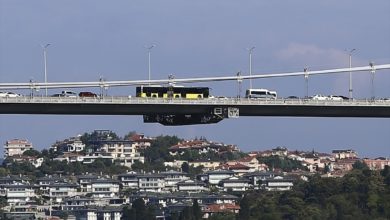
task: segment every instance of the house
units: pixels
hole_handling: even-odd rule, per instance
[[[249,189],[250,185],[249,186],[250,181],[249,179],[243,178],[233,177],[229,177],[231,178],[227,178],[220,181],[218,185],[223,188],[224,191],[232,191],[237,192],[235,191],[243,192]]]
[[[238,204],[232,203],[228,203],[224,204],[210,204],[203,207],[202,206],[203,218],[205,218],[206,219],[210,217],[215,214],[220,213],[231,213],[238,214],[240,209],[240,207]]]
[[[131,142],[132,141],[134,146],[136,150],[136,152],[141,152],[139,151],[150,147],[153,140],[153,138],[149,138],[144,136],[144,134],[134,134],[129,138]]]
[[[61,203],[64,199],[70,197],[75,196],[79,193],[77,193],[78,186],[79,185],[70,183],[62,182],[55,182],[57,183],[52,183],[47,186],[47,189],[49,189],[42,194],[42,195],[55,203]]]
[[[87,175],[81,175],[77,176],[77,182],[80,188],[80,191],[83,193],[91,193],[92,191],[92,187],[91,183],[93,180],[97,180],[99,177],[95,175],[89,174],[85,174]]]
[[[78,153],[68,152],[66,152],[61,155],[60,155],[53,159],[57,161],[67,161],[68,163],[79,162],[83,162],[84,160],[84,156],[82,154]]]
[[[264,184],[264,189],[268,191],[282,191],[291,190],[293,186],[293,183],[294,179],[289,177],[277,176],[276,176],[273,178],[264,180],[263,182]]]
[[[42,195],[44,195],[48,196],[50,192],[50,188],[49,186],[56,183],[64,182],[64,179],[59,176],[54,176],[48,175],[50,176],[45,176],[37,179],[36,181],[38,185],[40,193],[41,191]]]
[[[80,152],[84,150],[85,149],[85,145],[81,140],[81,135],[80,135],[76,137],[72,137],[68,139],[66,139],[62,141],[58,141],[51,146],[51,150],[52,148],[54,152]]]
[[[138,180],[138,187],[139,191],[150,192],[163,192],[166,184],[165,180],[165,176],[160,174],[156,174],[152,173],[153,174],[140,174],[137,176]]]
[[[265,164],[261,163],[260,164],[256,156],[251,156],[253,157],[247,156],[249,157],[240,158],[242,159],[237,160],[237,162],[246,166],[250,167],[252,172],[257,171],[267,170],[268,168],[269,167]]]
[[[72,196],[74,197],[69,197],[64,199],[61,205],[61,209],[64,210],[82,210],[86,208],[88,206],[94,205],[94,199],[89,197],[79,196]]]
[[[170,170],[165,172],[160,172],[161,175],[165,177],[165,187],[168,191],[169,190],[173,191],[177,189],[177,183],[190,179],[187,173],[175,171],[174,170]]]
[[[256,187],[263,181],[267,179],[272,179],[275,175],[275,173],[274,172],[266,171],[259,171],[261,172],[257,172],[249,173],[244,175],[244,178],[246,178],[250,180],[250,184]]]
[[[333,168],[336,171],[341,170],[339,171],[346,172],[347,172],[353,169],[353,164],[360,159],[352,158],[350,159],[340,159],[335,162]]]
[[[246,173],[252,172],[255,170],[250,170],[252,169],[248,166],[244,165],[243,164],[234,162],[235,163],[228,162],[225,164],[221,165],[216,168],[218,169],[225,170],[229,170],[233,171],[236,175],[240,176]]]
[[[17,184],[13,185],[0,185],[0,195],[4,195],[6,197],[8,205],[25,204],[29,202],[33,201],[36,196],[33,185],[25,184]]]
[[[231,152],[235,152],[239,151],[236,145],[228,145],[221,143],[215,143],[210,141],[202,140],[191,140],[189,141],[185,141],[181,142],[176,145],[170,147],[169,149],[169,153],[173,156],[178,155],[178,154],[183,155],[185,151],[190,150],[196,151],[200,154],[204,154],[210,152],[220,153]]]
[[[116,161],[119,161],[120,165],[126,166],[131,168],[132,164],[136,161],[140,161],[138,162],[144,163],[144,157],[140,155],[140,153],[136,147],[137,145],[133,141],[127,140],[103,140],[96,143],[100,146],[99,147],[100,151],[105,153],[105,155],[110,156]]]
[[[278,147],[273,149],[272,150],[272,156],[278,156],[283,157],[287,156],[288,152],[288,149],[285,147]]]
[[[217,168],[215,167],[218,167],[221,163],[220,161],[216,161],[202,160],[198,160],[200,161],[196,161],[188,162],[189,166],[192,166],[196,168],[197,167],[202,166],[204,171],[209,170],[213,170]]]
[[[357,152],[351,149],[347,149],[349,150],[332,150],[332,153],[336,159],[350,159],[357,158],[358,156]]]
[[[204,191],[208,191],[209,189],[207,188],[205,183],[200,181],[188,179],[180,182],[176,184],[177,186],[177,190],[181,192],[197,193],[200,192]]]
[[[104,198],[106,199],[115,198],[119,196],[119,191],[120,185],[118,181],[116,180],[110,179],[106,179],[100,178],[102,179],[92,179],[90,183],[89,184],[91,189],[91,193],[90,193],[92,198]]]
[[[22,155],[25,151],[30,150],[34,149],[33,148],[32,144],[26,140],[22,139],[14,139],[6,141],[6,143],[4,147],[4,157],[6,158],[10,156],[18,155]]]
[[[131,173],[122,174],[118,175],[118,179],[120,183],[123,190],[130,189],[138,189],[138,174],[135,172],[129,172]]]
[[[209,171],[204,174],[206,174],[207,182],[210,184],[214,185],[218,185],[221,180],[234,176],[234,172],[230,170],[216,170],[212,171]]]
[[[385,168],[385,166],[390,166],[390,160],[385,158],[378,158],[374,159],[363,159],[363,162],[372,170],[381,170]]]
[[[12,160],[14,162],[19,163],[28,162],[34,166],[36,168],[40,167],[44,161],[44,159],[43,158],[39,158],[35,156],[17,155],[12,155],[14,156],[9,156],[8,159]]]

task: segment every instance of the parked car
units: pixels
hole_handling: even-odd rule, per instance
[[[90,92],[80,92],[79,95],[79,97],[98,97],[97,94]]]

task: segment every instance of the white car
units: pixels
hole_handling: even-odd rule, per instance
[[[324,101],[329,100],[329,97],[321,95],[317,94],[319,95],[316,95],[310,98],[313,100]]]
[[[77,93],[76,93],[72,91],[62,91],[61,96],[66,97],[77,98]]]
[[[0,97],[5,97],[14,98],[22,96],[21,95],[11,92],[0,92]]]
[[[331,95],[330,97],[329,95],[329,100],[338,101],[343,101],[344,100],[342,96],[335,96]]]

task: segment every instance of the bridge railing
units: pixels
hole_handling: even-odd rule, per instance
[[[100,98],[98,97],[94,98],[88,97],[51,97],[37,96],[33,97],[25,96],[19,97],[0,97],[0,103],[45,103],[84,104],[82,103],[89,104],[182,104],[205,105],[318,105],[341,106],[390,106],[390,100],[373,100],[369,99],[357,100],[343,100],[339,101],[333,100],[323,100],[301,99],[267,99],[269,100],[261,99],[235,98],[216,98],[194,99],[175,99],[153,98],[145,98],[117,96],[108,96]]]

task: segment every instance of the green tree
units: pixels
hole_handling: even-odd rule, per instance
[[[29,149],[31,150],[28,150],[24,152],[23,151],[23,155],[27,156],[40,157],[41,157],[41,152],[38,151],[33,149]]]
[[[146,208],[144,200],[141,198],[134,200],[132,204],[132,211],[133,209],[136,213],[135,216],[135,220],[143,220],[145,218],[146,212]]]
[[[190,168],[187,162],[184,162],[181,166],[182,171],[188,173],[189,173],[190,169]]]
[[[241,199],[240,204],[240,211],[238,217],[239,220],[248,220],[250,217],[250,201],[249,201],[247,196],[246,195]]]
[[[201,220],[202,218],[202,212],[197,200],[198,199],[194,199],[193,202],[192,210],[193,214],[193,219],[196,220]]]
[[[358,160],[352,165],[353,169],[357,169],[362,170],[369,169],[367,165],[363,162],[360,160]]]

